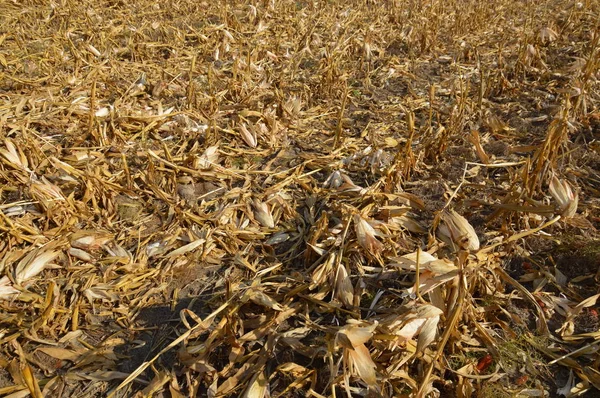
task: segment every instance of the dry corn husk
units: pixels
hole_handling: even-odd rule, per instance
[[[255,209],[254,214],[255,219],[264,227],[271,228],[275,228],[275,223],[268,204],[264,202],[258,200],[254,200],[253,204]]]
[[[445,274],[449,272],[456,271],[457,267],[450,260],[444,259],[440,259],[427,252],[421,252],[418,254],[419,266],[420,270],[423,271],[427,270],[439,275],[440,274]],[[417,251],[400,257],[391,258],[392,262],[390,265],[400,267],[400,268],[413,271],[416,270],[417,260]]]
[[[24,154],[10,139],[6,139],[5,142],[6,149],[0,149],[0,153],[15,167],[20,168],[26,171],[30,172],[27,158]]]
[[[50,209],[56,206],[57,203],[66,201],[66,198],[63,193],[60,187],[56,185],[49,182],[46,178],[42,177],[41,181],[32,183],[30,187],[30,192],[31,196],[37,200],[42,204],[45,209]]]
[[[86,250],[96,250],[98,249],[113,239],[113,236],[110,234],[97,231],[85,230],[81,230],[74,233],[71,237],[71,246],[75,248]]]
[[[197,157],[194,161],[194,167],[197,169],[209,169],[218,162],[219,158],[218,146],[209,146],[204,152],[201,156]]]
[[[322,185],[326,188],[331,188],[336,189],[340,187],[344,182],[344,180],[342,176],[342,172],[338,170],[334,171],[330,175]]]
[[[18,293],[19,291],[13,287],[8,277],[4,276],[4,277],[0,278],[0,300],[5,299],[7,299]]]
[[[418,312],[417,312],[421,319],[425,318],[425,321],[422,325],[419,331],[419,335],[417,343],[417,352],[421,352],[434,341],[437,333],[437,324],[439,323],[440,317],[443,311],[432,305],[425,305],[420,307]]]
[[[354,289],[353,285],[344,265],[340,263],[338,266],[335,276],[334,287],[335,285],[334,296],[345,305],[348,306],[353,306],[354,293]]]
[[[565,180],[560,179],[555,176],[553,176],[549,185],[549,192],[559,205],[559,208],[563,217],[574,217],[577,211],[578,201],[578,196],[577,192],[574,192],[569,183]]]
[[[554,42],[559,37],[558,33],[549,27],[543,27],[538,33],[538,37],[541,42],[545,44],[548,44]]]
[[[245,143],[252,148],[256,148],[257,146],[257,137],[255,132],[248,129],[244,123],[242,123],[239,127],[239,131]]]
[[[441,222],[438,228],[437,233],[440,238],[441,239],[456,250],[460,248],[468,250],[479,250],[480,246],[479,239],[474,229],[465,218],[453,210],[449,211],[444,211],[441,216]]]
[[[267,392],[267,388],[269,385],[268,380],[266,376],[264,370],[259,372],[254,374],[254,375],[249,383],[248,387],[242,396],[242,398],[263,398]]]
[[[357,376],[370,386],[376,386],[377,381],[376,372],[376,366],[365,343],[369,341],[373,335],[373,333],[378,324],[376,322],[367,326],[363,326],[359,323],[355,321],[348,324],[338,331],[336,338],[336,342],[344,348],[344,355],[348,360],[352,375]]]
[[[383,249],[383,245],[380,241],[376,239],[376,235],[381,235],[373,228],[369,222],[358,215],[355,215],[354,218],[355,230],[359,244],[372,255],[376,255],[380,253]]]
[[[32,252],[22,259],[16,267],[15,272],[15,281],[20,284],[32,278],[42,272],[46,265],[57,257],[61,252],[57,250],[52,250],[44,251],[41,249]]]

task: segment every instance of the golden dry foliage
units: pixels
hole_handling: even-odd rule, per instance
[[[596,230],[600,220],[599,1],[343,0],[152,1],[0,1],[0,397],[431,397],[594,396],[600,386],[598,292],[600,253]]]

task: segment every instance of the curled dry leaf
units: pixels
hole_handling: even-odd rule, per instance
[[[132,259],[133,255],[128,251],[120,245],[113,242],[112,244],[103,246],[104,250],[112,257],[129,260]]]
[[[8,277],[4,276],[4,277],[0,278],[0,300],[3,300],[8,299],[15,295],[15,294],[19,293],[19,291],[13,287]]]
[[[44,251],[40,249],[32,252],[20,261],[15,270],[15,281],[20,284],[32,278],[42,272],[46,265],[57,257],[61,252],[57,250],[50,250]]]
[[[358,215],[355,215],[353,219],[354,219],[355,230],[359,244],[372,255],[378,255],[383,249],[383,243],[376,239],[376,235],[381,235],[372,227],[370,223]]]
[[[574,332],[574,320],[584,309],[595,305],[597,301],[600,297],[600,293],[589,297],[583,300],[574,307],[569,309],[567,313],[567,318],[559,330],[561,336],[571,336]]]
[[[421,352],[432,343],[435,339],[437,332],[437,326],[439,322],[442,311],[436,307],[431,307],[438,309],[439,313],[426,319],[426,320],[421,327],[417,343],[417,352]]]
[[[432,271],[426,270],[420,274],[419,287],[419,291],[421,295],[431,292],[437,287],[442,285],[456,278],[458,274],[458,269],[444,273],[442,274],[436,274]],[[405,294],[412,295],[416,293],[416,285],[406,289]]]
[[[552,29],[548,27],[545,27],[539,30],[538,36],[539,40],[544,44],[548,44],[554,42],[558,37],[559,36],[557,32],[556,32]]]
[[[275,224],[268,204],[257,199],[253,201],[254,207],[254,216],[257,221],[264,227],[269,228],[274,228]]]
[[[413,339],[419,333],[419,338],[417,347],[417,351],[421,351],[433,341],[437,332],[437,325],[443,311],[435,306],[426,304],[419,306],[405,316],[405,317],[399,328],[394,332],[401,340],[406,341]]]
[[[465,218],[453,210],[449,211],[444,211],[441,216],[441,222],[437,231],[439,237],[447,244],[455,249],[461,248],[468,250],[479,250],[480,246],[479,239],[474,229]]]
[[[354,192],[362,194],[367,190],[355,184],[348,175],[341,171],[336,170],[326,180],[323,185],[326,188],[335,189],[341,192]]]
[[[313,289],[318,286],[322,286],[324,284],[329,280],[335,280],[335,275],[333,275],[336,256],[336,253],[331,253],[328,257],[326,261],[322,262],[312,273],[311,278],[312,282],[309,289]]]
[[[405,214],[397,217],[392,217],[389,221],[392,225],[396,225],[409,231],[413,233],[420,234],[425,234],[427,231],[427,229],[417,221],[409,214]]]
[[[556,392],[559,396],[569,397],[575,395],[572,395],[573,391],[572,391],[575,384],[574,373],[572,369],[570,369],[569,374],[568,380],[566,382],[564,386],[557,389]]]
[[[44,208],[49,209],[55,207],[56,203],[59,202],[65,201],[66,199],[60,187],[56,185],[51,183],[43,177],[40,181],[32,183],[30,187],[30,194],[44,206]]]
[[[565,180],[561,180],[554,175],[551,180],[549,187],[550,193],[559,205],[559,208],[563,217],[574,217],[577,211],[578,201],[578,196],[577,192],[574,192],[569,183]]]
[[[272,309],[276,311],[283,311],[284,308],[275,300],[263,292],[259,290],[255,289],[250,289],[247,293],[250,300],[256,304]]]
[[[372,338],[374,330],[377,326],[377,322],[369,325],[363,326],[359,323],[351,322],[338,331],[336,338],[336,342],[344,348],[344,353],[348,357],[350,368],[352,373],[357,376],[370,386],[375,387],[377,383],[376,366],[367,347],[364,345]]]
[[[5,142],[6,149],[0,149],[0,153],[14,166],[23,170],[30,171],[28,167],[28,162],[26,157],[22,151],[17,149],[17,148],[14,144],[10,139],[6,139]]]
[[[324,188],[331,188],[336,189],[340,187],[343,184],[344,180],[342,176],[342,172],[339,171],[339,170],[335,170],[337,171],[332,172],[323,184]]]
[[[259,372],[254,374],[248,386],[241,398],[264,398],[267,391],[268,384],[268,380],[265,374],[264,370]]]
[[[349,306],[353,306],[354,293],[354,289],[353,285],[344,265],[340,263],[338,266],[337,271],[335,277],[335,286],[334,297],[341,301],[344,305]]]
[[[377,381],[376,374],[376,366],[372,358],[368,349],[364,344],[360,344],[353,349],[348,351],[351,367],[358,376],[369,386],[376,386]]]
[[[75,248],[70,248],[68,251],[69,254],[74,257],[86,262],[89,262],[93,261],[93,257],[88,253],[85,251],[81,249]]]
[[[219,161],[219,157],[218,146],[210,146],[205,150],[203,154],[195,159],[194,164],[195,169],[209,169]]]
[[[295,97],[291,97],[284,103],[283,108],[287,114],[291,117],[295,117],[299,116],[302,109],[302,100],[299,98]]]
[[[405,342],[411,339],[416,335],[417,335],[419,331],[425,322],[425,319],[419,318],[409,319],[411,320],[404,324],[402,328],[395,333],[399,338],[401,342]]]
[[[360,344],[364,344],[370,340],[378,324],[377,322],[370,324],[365,325],[358,321],[350,320],[348,321],[348,325],[345,326],[339,331],[344,334],[352,345],[354,347]]]
[[[69,164],[60,160],[55,157],[50,157],[49,159],[55,167],[68,175],[73,178],[82,176],[82,172],[78,170]],[[71,181],[75,181],[74,179]]]
[[[419,261],[419,267],[421,271],[427,270],[439,275],[458,270],[454,263],[447,259],[440,259],[427,252],[420,252],[417,256],[417,252],[414,252],[400,257],[392,258],[391,266],[395,266],[412,271],[416,271],[417,257]]]
[[[256,148],[257,146],[257,137],[255,132],[251,131],[247,128],[245,123],[241,123],[239,126],[239,131],[245,143],[252,148]]]
[[[107,107],[102,107],[102,108],[95,112],[95,116],[99,118],[104,118],[110,115],[110,109]]]
[[[112,240],[113,236],[110,234],[97,231],[87,230],[83,230],[75,232],[71,236],[71,246],[75,248],[86,250],[96,250],[100,248]]]
[[[186,253],[193,251],[203,244],[205,243],[205,239],[198,239],[185,245],[179,248],[174,250],[165,256],[165,258],[170,258],[185,254]]]
[[[90,303],[93,303],[95,299],[98,299],[109,302],[115,302],[119,300],[119,296],[114,292],[114,286],[107,284],[100,283],[90,288],[85,289],[83,292],[84,296],[88,299]]]
[[[470,142],[472,143],[481,162],[485,164],[489,164],[490,163],[490,159],[483,147],[481,141],[481,139],[477,130],[472,130],[470,135],[469,138]]]

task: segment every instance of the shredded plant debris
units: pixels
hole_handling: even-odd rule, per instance
[[[0,1],[0,396],[12,397],[594,397],[600,394],[599,316],[600,134],[600,1],[361,0],[131,1],[66,0],[46,1]]]

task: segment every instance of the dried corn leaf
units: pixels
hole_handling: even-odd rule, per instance
[[[347,339],[351,344],[353,348],[354,347],[367,342],[372,338],[374,332],[378,325],[378,323],[368,324],[364,325],[363,323],[351,320],[349,320],[349,324],[343,327],[338,333],[344,334]]]
[[[485,164],[489,164],[490,163],[490,159],[486,152],[485,151],[481,143],[481,140],[478,131],[474,130],[472,130],[469,139],[475,148],[477,154],[481,162]]]
[[[169,372],[165,371],[158,371],[155,375],[151,381],[141,392],[140,397],[151,397],[153,396],[164,388],[165,384],[169,383],[172,378],[172,376]]]
[[[329,188],[336,189],[340,187],[344,182],[344,180],[342,176],[342,171],[341,173],[338,169],[330,174],[323,184],[324,189],[325,188]]]
[[[426,270],[420,274],[419,291],[421,295],[428,293],[432,291],[436,288],[446,283],[451,281],[457,277],[458,273],[458,268],[456,270],[437,275],[430,271]],[[416,294],[416,290],[415,286],[413,286],[406,290],[406,294],[412,295]]]
[[[572,390],[575,385],[573,370],[572,369],[569,371],[569,375],[568,379],[563,387],[559,387],[556,392],[559,396],[563,396],[567,397],[571,396]]]
[[[407,230],[411,232],[419,234],[423,234],[427,233],[427,229],[423,225],[407,214],[401,216],[390,218],[389,222]]]
[[[103,382],[117,380],[122,380],[127,378],[131,374],[117,371],[110,371],[100,370],[93,372],[89,373],[85,373],[79,372],[72,375],[76,375],[84,379],[96,382],[102,381]],[[142,379],[136,379],[139,383],[146,384],[149,382]]]
[[[395,334],[399,337],[401,342],[405,342],[409,340],[413,339],[413,337],[417,335],[426,321],[426,319],[422,318],[416,318],[410,320],[399,330]]]
[[[545,27],[539,30],[538,37],[541,42],[545,44],[554,42],[559,36],[554,30],[549,27]]]
[[[29,364],[25,364],[20,367],[21,372],[21,376],[25,383],[32,397],[37,398],[43,398],[38,381],[37,381]]]
[[[102,107],[95,112],[95,116],[99,118],[104,118],[110,115],[110,111],[109,107]]]
[[[432,342],[435,337],[436,329],[440,316],[444,312],[436,306],[426,304],[418,306],[414,309],[410,313],[406,314],[404,322],[401,327],[394,332],[394,334],[400,337],[404,342],[412,339],[419,333],[419,342],[416,350],[419,352]],[[423,337],[420,336],[421,333],[425,333]]]
[[[21,385],[17,386],[14,386],[7,389],[2,389],[1,388],[0,393],[3,393],[2,397],[7,398],[25,398],[31,396],[29,389]],[[5,392],[8,395],[4,395]]]
[[[597,89],[599,40],[592,2],[501,2],[495,8],[484,2],[462,2],[459,15],[453,7],[390,7],[388,2],[293,1],[213,2],[178,1],[174,6],[143,1],[112,1],[109,8],[93,0],[40,8],[31,2],[0,2],[3,25],[0,35],[0,236],[0,365],[14,379],[0,389],[1,396],[36,395],[35,375],[46,397],[95,393],[100,396],[273,396],[470,396],[498,390],[534,395],[553,387],[544,363],[522,359],[535,349],[579,378],[560,391],[576,395],[600,385],[598,374],[589,364],[598,363],[598,303],[593,283],[597,250],[592,240],[600,217],[597,160],[600,147],[592,138],[600,125]],[[480,375],[471,357],[486,350],[504,366],[522,362],[530,381],[518,387],[516,377]],[[476,231],[491,242],[482,251],[480,245],[465,220],[446,212],[432,222],[432,212],[451,202],[469,220],[482,220]],[[554,314],[566,324],[546,348],[546,320]],[[416,252],[439,219],[441,246],[431,236],[417,266]],[[501,270],[507,268],[535,283],[523,286]],[[552,166],[569,174],[568,183],[551,178]],[[469,17],[468,32],[456,23],[461,15]],[[61,250],[66,256],[34,258]],[[461,369],[447,372],[456,361],[465,362]],[[535,317],[540,336],[529,330]],[[536,23],[520,23],[533,14]],[[453,33],[438,41],[439,31]]]
[[[88,299],[90,303],[93,303],[95,299],[105,300],[109,302],[117,302],[119,299],[119,297],[114,290],[113,286],[106,284],[96,284],[95,286],[88,288],[83,291],[83,295]]]

